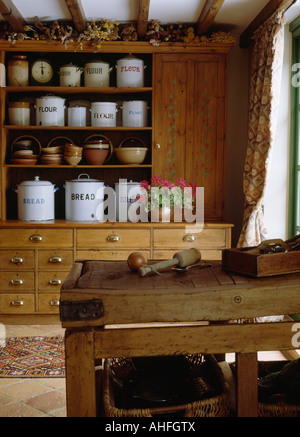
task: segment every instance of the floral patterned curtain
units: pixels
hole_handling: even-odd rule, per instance
[[[266,238],[267,231],[264,225],[263,219],[264,191],[268,168],[268,163],[272,146],[275,129],[280,89],[282,67],[285,18],[282,11],[278,11],[256,30],[254,37],[255,42],[253,51],[250,81],[249,114],[248,137],[248,144],[245,163],[243,186],[245,198],[243,225],[238,244],[239,247],[256,246]]]

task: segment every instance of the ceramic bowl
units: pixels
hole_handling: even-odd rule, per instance
[[[81,160],[82,159],[82,155],[72,155],[64,154],[64,160],[70,165],[77,165]]]
[[[109,153],[109,148],[104,149],[100,148],[84,148],[83,153],[83,155],[87,163],[93,165],[101,165],[107,160]]]
[[[130,147],[120,148],[120,147],[115,149],[115,153],[118,160],[121,164],[133,165],[136,164],[142,164],[145,159],[148,148],[142,147]]]

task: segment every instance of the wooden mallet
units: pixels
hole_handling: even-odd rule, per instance
[[[151,272],[158,273],[158,271],[175,265],[181,268],[184,268],[200,261],[201,259],[201,254],[199,250],[195,248],[191,248],[186,250],[181,251],[174,254],[173,259],[164,261],[150,265],[145,265],[139,268],[138,272],[140,276],[144,276]]]

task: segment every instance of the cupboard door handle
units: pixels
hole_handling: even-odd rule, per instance
[[[16,255],[17,256],[15,256],[9,260],[11,261],[9,262],[16,263],[22,263],[24,262],[24,258],[21,257]]]
[[[191,235],[187,234],[189,235],[184,235],[182,239],[184,239],[182,240],[188,242],[192,242],[196,241],[196,237],[193,235]]]
[[[156,145],[155,143],[155,148],[158,149],[162,148],[161,147],[161,146],[158,142]]]
[[[42,241],[43,239],[44,238],[40,235],[38,234],[34,234],[32,235],[28,238],[32,241]]]
[[[106,237],[107,242],[108,241],[111,242],[115,242],[120,240],[120,237],[117,235],[113,234]]]
[[[10,301],[10,305],[15,306],[23,306],[25,303],[26,302],[22,299],[15,299],[17,300]]]
[[[61,285],[62,283],[61,279],[56,278],[52,278],[49,280],[49,284],[54,285]]]
[[[54,257],[50,257],[49,260],[50,263],[61,263],[63,260],[63,258],[58,256],[52,256]]]
[[[50,306],[59,306],[60,302],[59,303],[59,299],[54,299],[49,301]]]
[[[23,279],[17,278],[12,279],[10,282],[12,285],[22,285],[24,283]]]

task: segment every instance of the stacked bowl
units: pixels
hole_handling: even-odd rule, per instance
[[[51,147],[41,148],[42,154],[40,158],[40,163],[46,165],[58,165],[62,164],[63,160],[63,146],[55,146]]]
[[[34,137],[26,137],[22,136],[13,141],[11,148],[11,152],[9,157],[10,163],[18,165],[34,165],[37,163],[40,152],[41,147],[39,141]]]
[[[68,164],[72,165],[76,165],[81,161],[82,157],[82,152],[83,148],[74,144],[70,143],[66,143],[64,147],[64,159]]]
[[[103,136],[94,136],[96,137],[91,136],[84,141],[83,148],[83,155],[86,162],[91,165],[101,165],[107,162],[110,158],[112,154],[113,150],[112,144],[111,144],[110,140]]]

